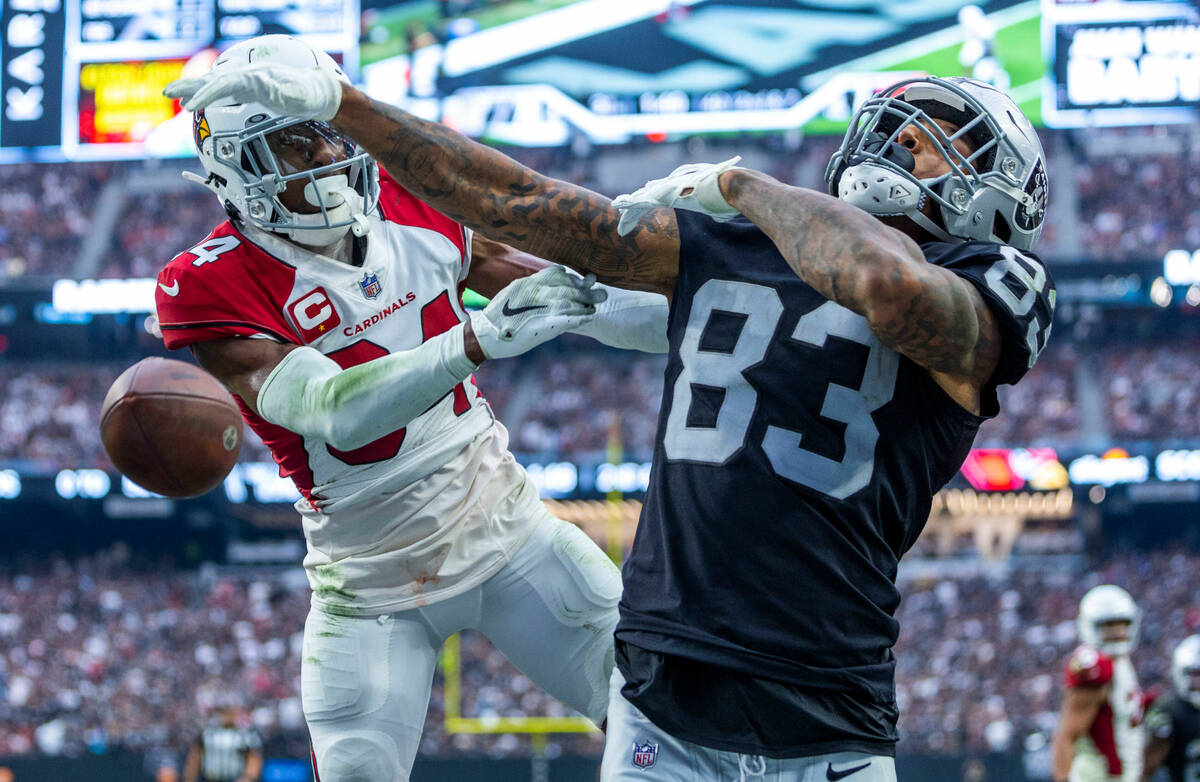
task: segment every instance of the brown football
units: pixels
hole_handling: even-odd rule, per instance
[[[242,417],[232,395],[217,379],[203,369],[183,361],[153,357],[142,360],[125,370],[113,383],[104,399],[100,421],[101,440],[112,462],[125,476],[149,491],[175,498],[197,497],[220,485],[237,460],[243,437]]]

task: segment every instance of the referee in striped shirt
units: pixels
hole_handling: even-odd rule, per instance
[[[237,724],[238,710],[233,707],[226,707],[223,711],[219,722],[215,721],[200,734],[190,748],[184,769],[183,782],[258,782],[262,771],[263,761],[260,736],[251,728],[239,728]]]

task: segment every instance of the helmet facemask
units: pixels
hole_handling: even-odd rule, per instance
[[[326,247],[351,232],[356,236],[364,236],[369,230],[367,215],[378,202],[378,178],[376,162],[350,139],[327,123],[283,117],[265,118],[236,133],[212,134],[212,153],[216,162],[241,175],[245,217],[262,229],[279,233],[305,245]],[[342,159],[307,169],[298,161],[306,155],[302,145],[315,146],[322,142],[338,150]],[[304,202],[314,211],[294,210],[285,205],[280,197],[294,183],[303,183]],[[285,148],[295,148],[295,154],[280,153]]]
[[[1012,102],[1004,94],[974,82],[930,77],[903,81],[866,101],[855,113],[841,145],[828,164],[826,178],[831,194],[877,216],[905,216],[943,242],[978,239],[1010,243],[1021,249],[1029,249],[1040,230],[1045,203],[1045,176],[1039,143],[1020,110],[1005,108],[1004,126],[984,104],[958,82],[977,90],[993,90],[985,99],[1003,106]],[[908,127],[921,134],[946,165],[944,174],[918,180],[913,156],[899,141]],[[949,134],[936,120],[953,123],[958,128]],[[969,151],[964,153],[954,144],[966,140]],[[1035,177],[1040,189],[1032,187]],[[930,203],[932,215],[925,213]]]

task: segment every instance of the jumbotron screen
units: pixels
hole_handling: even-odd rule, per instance
[[[220,50],[247,38],[270,33],[295,34],[336,55],[352,72],[356,69],[360,16],[358,0],[4,0],[3,71],[0,81],[5,110],[0,114],[0,149],[9,159],[20,150],[41,150],[45,157],[111,158],[185,154],[179,140],[187,135],[172,131],[171,123],[180,120],[178,104],[161,96],[162,87],[181,75],[205,73]]]
[[[842,131],[859,102],[907,74],[970,75],[1006,88],[1036,124],[1067,126],[1193,121],[1200,87],[1200,10],[1187,0],[976,0],[832,2],[828,0],[508,0],[476,4],[457,13],[428,0],[4,0],[5,19],[0,86],[6,104],[0,118],[0,158],[111,158],[191,155],[188,117],[160,91],[174,77],[205,72],[220,50],[239,40],[274,31],[299,35],[336,56],[372,96],[492,142],[529,146],[559,146],[583,139],[595,145],[703,134]]]

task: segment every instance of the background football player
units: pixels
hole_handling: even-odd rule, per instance
[[[782,184],[761,173],[726,164],[689,166],[617,203],[567,182],[549,179],[446,128],[369,99],[357,89],[297,70],[251,65],[212,77],[177,81],[168,91],[196,110],[228,97],[267,101],[281,111],[330,121],[370,151],[399,181],[439,209],[496,239],[627,287],[660,292],[671,299],[668,364],[654,465],[643,513],[626,567],[603,772],[604,780],[642,779],[703,780],[736,778],[894,780],[896,563],[921,532],[934,494],[960,467],[981,421],[997,413],[996,385],[1017,382],[1033,365],[1049,334],[1055,291],[1043,266],[1029,251],[1040,232],[1046,197],[1045,161],[1035,132],[1012,100],[994,88],[972,80],[924,78],[903,82],[865,102],[828,169],[830,195]]]
[[[313,593],[303,648],[302,699],[320,779],[327,782],[406,780],[418,748],[438,650],[447,636],[469,626],[485,633],[512,662],[545,690],[600,724],[606,713],[620,573],[580,529],[549,516],[525,472],[507,450],[507,435],[474,383],[472,372],[482,361],[519,354],[571,328],[611,344],[665,351],[666,300],[657,295],[603,290],[577,275],[479,236],[419,201],[379,170],[374,160],[335,128],[254,100],[224,99],[195,115],[196,143],[206,177],[191,176],[216,194],[231,218],[164,268],[158,279],[157,311],[168,348],[191,347],[200,363],[234,391],[245,417],[304,496],[298,503],[308,547],[305,563]],[[230,48],[212,66],[218,75],[249,62],[314,71],[338,84],[344,77],[332,59],[289,36],[266,36]],[[486,308],[467,317],[459,298],[464,285],[494,298]]]
[[[1200,777],[1200,635],[1192,635],[1182,641],[1174,651],[1171,664],[1172,694],[1155,700],[1147,711],[1144,726],[1147,735],[1141,781],[1150,782],[1158,768],[1165,767],[1171,782],[1192,782]]]
[[[1057,728],[1052,742],[1052,778],[1058,782],[1140,782],[1143,748],[1142,721],[1142,696],[1130,657],[1136,642],[1140,616],[1135,602],[1125,590],[1115,585],[1101,585],[1089,590],[1081,600],[1076,628],[1082,644],[1071,654],[1064,672],[1065,691]]]

